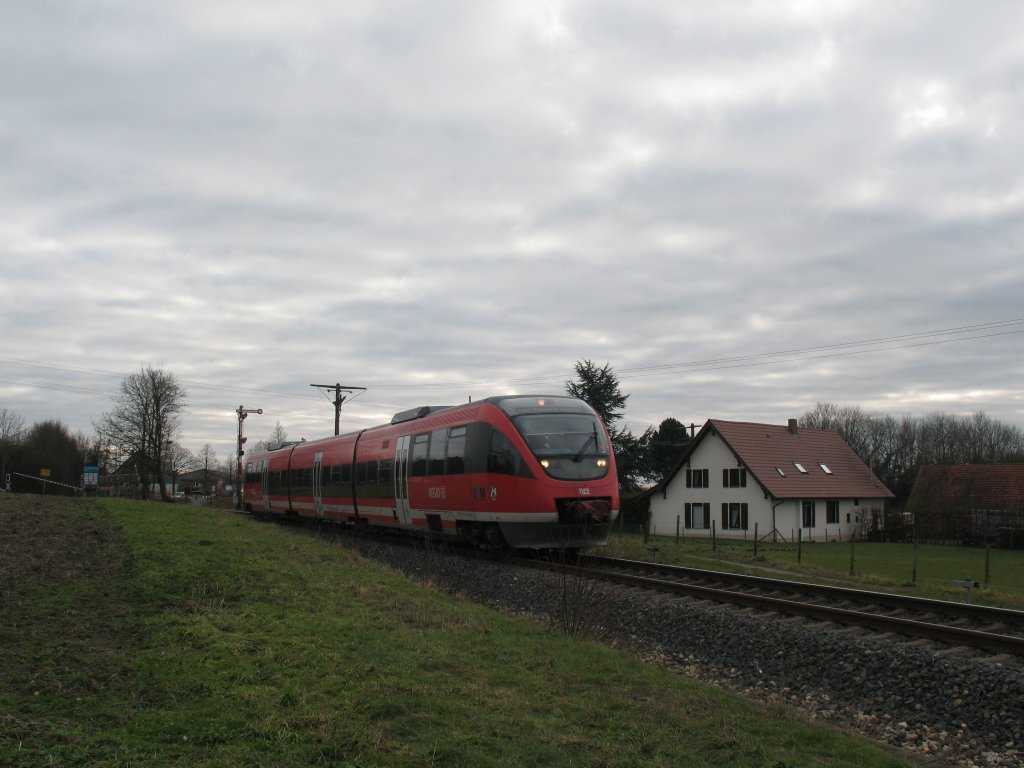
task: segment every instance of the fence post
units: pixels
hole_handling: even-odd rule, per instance
[[[711,531],[712,545],[713,551],[717,549],[716,536],[716,521],[712,521],[711,527]]]
[[[849,575],[854,577],[855,573],[855,537],[851,534],[850,541],[850,560]]]
[[[912,578],[911,583],[916,586],[917,580],[917,567],[918,557],[917,538],[915,534],[913,541],[912,573]]]
[[[677,547],[679,543],[680,531],[680,517],[681,516],[677,515],[676,526],[676,535],[675,537]]]
[[[755,522],[754,537],[754,552],[753,557],[755,561],[757,559],[758,537],[758,524],[759,523]]]
[[[797,560],[798,564],[802,564],[802,528],[797,530],[798,551],[798,555]]]
[[[984,585],[986,588],[989,586],[990,576],[990,554],[991,546],[990,542],[986,542],[985,564],[985,568]]]

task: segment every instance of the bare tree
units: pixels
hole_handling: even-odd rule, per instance
[[[104,414],[97,429],[117,452],[122,462],[130,462],[136,474],[144,498],[149,498],[149,488],[155,484],[159,486],[161,498],[167,498],[165,472],[167,465],[165,458],[168,444],[173,442],[180,428],[180,418],[186,409],[186,393],[171,374],[160,369],[146,367],[138,373],[126,376],[122,381],[119,393],[114,398],[115,407],[112,412]]]
[[[875,473],[895,494],[900,505],[908,497],[920,467],[927,464],[998,463],[1015,463],[1024,461],[1024,435],[1018,428],[999,423],[982,412],[965,417],[936,412],[921,418],[904,417],[899,419],[883,414],[867,414],[857,407],[844,407],[829,403],[818,403],[814,409],[805,413],[800,420],[805,427],[836,430]]]
[[[170,475],[172,488],[170,495],[174,495],[177,490],[177,477],[194,469],[198,466],[197,457],[187,448],[173,441],[168,441],[165,447],[166,470]]]
[[[211,480],[211,473],[219,471],[220,466],[213,448],[210,443],[206,443],[196,457],[197,468],[201,470],[203,478],[202,485],[204,494],[208,496],[210,494]]]
[[[920,444],[921,448],[920,463],[943,465],[963,463],[965,452],[957,418],[949,414],[935,412],[925,416],[920,422]]]
[[[871,426],[872,417],[864,413],[858,406],[847,406],[841,407],[831,403],[818,402],[815,409],[804,414],[799,421],[803,427],[836,431],[855,452],[862,456],[870,454]]]
[[[238,475],[238,454],[231,450],[227,455],[222,464],[228,478],[228,482],[232,488],[237,487],[239,480]]]
[[[22,417],[3,407],[0,411],[0,470],[5,478],[9,470],[9,464],[13,451],[25,433],[24,421]]]
[[[253,443],[247,443],[247,455],[268,451],[273,447],[277,447],[276,445],[272,445],[270,441],[266,440],[259,440]],[[237,455],[236,457],[236,463],[237,461]]]
[[[278,421],[275,426],[274,430],[272,432],[268,442],[270,446],[279,446],[284,444],[287,440],[288,435],[280,422]]]

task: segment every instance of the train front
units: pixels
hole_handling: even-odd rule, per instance
[[[606,544],[611,527],[619,513],[619,492],[614,458],[606,428],[593,408],[581,400],[559,396],[500,398],[496,404],[510,419],[542,472],[537,479],[548,502],[557,514],[557,525],[504,531],[506,539],[512,546],[577,549]]]

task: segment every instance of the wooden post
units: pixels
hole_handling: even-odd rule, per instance
[[[758,524],[759,523],[755,522],[754,537],[754,552],[753,557],[755,561],[757,559],[758,537]]]
[[[802,562],[802,528],[797,530],[798,552],[797,561],[800,565]]]
[[[850,558],[849,575],[854,577],[855,573],[855,537],[851,535],[850,540]]]
[[[985,568],[984,585],[986,588],[989,586],[990,576],[990,554],[991,546],[990,542],[986,542],[985,564]]]
[[[677,515],[676,526],[676,537],[675,535],[676,542],[677,547],[679,543],[680,531],[680,517],[681,516]]]
[[[917,559],[918,555],[917,544],[917,538],[915,534],[913,541],[912,573],[912,578],[911,583],[916,586],[917,580]]]

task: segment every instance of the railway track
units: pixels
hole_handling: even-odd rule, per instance
[[[661,591],[866,629],[944,643],[996,654],[1010,654],[1024,662],[1024,612],[969,604],[769,578],[597,556],[587,556],[577,565],[564,564],[517,558],[517,563],[610,582],[630,587]]]
[[[586,554],[575,564],[528,557],[510,557],[506,554],[454,549],[451,553],[600,580],[629,587],[683,595],[724,604],[729,604],[911,638],[927,640],[987,653],[1011,655],[1024,664],[1024,611],[863,590]],[[380,541],[421,548],[423,541],[406,536],[379,535]],[[360,532],[355,535],[365,538],[376,538],[372,533]],[[330,527],[333,533],[349,533]]]

